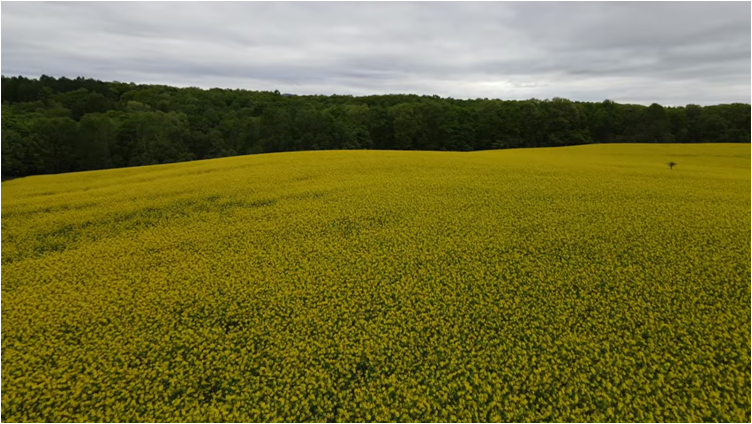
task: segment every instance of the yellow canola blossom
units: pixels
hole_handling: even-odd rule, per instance
[[[337,151],[270,154],[136,168],[26,178],[2,183],[2,421],[686,421],[750,421],[750,145],[692,145],[608,145],[463,153],[371,151]]]

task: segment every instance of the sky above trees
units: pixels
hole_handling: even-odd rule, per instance
[[[2,7],[2,75],[89,77],[98,79],[185,86],[239,88],[301,94],[348,94],[359,95],[397,93],[433,94],[458,98],[490,98],[517,99],[561,97],[585,101],[612,100],[629,103],[674,105],[750,102],[750,2],[658,3],[193,3],[158,2],[154,3],[4,3]]]

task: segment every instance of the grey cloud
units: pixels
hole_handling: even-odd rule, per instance
[[[315,94],[376,94],[404,92],[458,97],[537,98],[565,97],[577,100],[614,100],[649,104],[656,101],[666,104],[750,102],[750,3],[312,3],[191,3],[157,2],[140,3],[4,3],[2,10],[2,74],[86,76],[100,79],[208,87],[214,86]]]

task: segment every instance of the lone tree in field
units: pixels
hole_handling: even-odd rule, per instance
[[[668,163],[668,165],[670,168],[671,171],[675,165],[676,166],[678,164],[672,161]]]

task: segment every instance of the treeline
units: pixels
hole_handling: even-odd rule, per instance
[[[564,99],[511,101],[482,99],[468,100],[413,95],[347,96],[301,96],[259,91],[187,88],[42,76],[38,79],[2,76],[2,176],[19,176],[165,163],[267,152],[328,149],[469,150],[574,145],[594,143],[639,143],[750,142],[750,105],[737,103],[713,106],[664,107],[655,103],[649,106],[603,102],[575,102]]]

